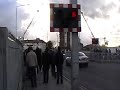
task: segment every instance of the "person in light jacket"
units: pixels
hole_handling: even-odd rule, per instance
[[[37,87],[36,76],[36,68],[38,64],[37,61],[37,57],[35,53],[36,52],[34,52],[32,47],[30,47],[28,48],[30,52],[27,54],[26,59],[27,65],[29,69],[29,71],[31,82],[31,86],[33,87]]]

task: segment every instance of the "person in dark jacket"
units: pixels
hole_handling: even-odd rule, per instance
[[[23,53],[24,57],[24,65],[26,66],[27,65],[26,60],[27,53],[29,52],[29,48],[28,48],[26,49],[25,49]]]
[[[30,72],[28,65],[26,61],[26,57],[29,52],[30,52],[29,48],[25,49],[25,50],[23,54],[24,56],[24,66],[26,67],[26,71],[25,75],[27,76],[27,79],[30,79],[30,75],[29,72],[30,74],[29,70]]]
[[[63,63],[64,61],[62,52],[61,54],[61,49],[62,48],[58,47],[58,50],[55,56],[56,57],[56,61],[57,71],[57,84],[59,84],[59,78],[61,81],[61,85],[63,82],[63,76],[62,78],[63,70]]]
[[[42,56],[42,60],[43,70],[43,83],[48,83],[49,75],[50,61],[50,54],[48,52],[48,48],[46,48],[46,49]]]
[[[49,51],[50,57],[50,61],[51,69],[51,73],[54,78],[56,78],[55,67],[55,54],[53,50],[51,48]]]
[[[42,64],[41,55],[42,57],[41,53],[41,49],[37,47],[35,51],[35,52],[37,56],[38,65],[39,67],[38,66],[39,70],[41,70]]]

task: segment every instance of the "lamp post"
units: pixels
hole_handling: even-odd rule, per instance
[[[18,23],[17,17],[17,13],[18,13],[17,9],[18,7],[27,6],[25,5],[18,5],[20,6],[16,6],[16,39],[17,37],[17,21]],[[29,5],[28,3],[27,5]]]

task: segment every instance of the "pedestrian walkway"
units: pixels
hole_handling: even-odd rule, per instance
[[[44,73],[40,72],[39,73],[37,76],[37,88],[31,88],[31,84],[30,80],[27,80],[23,82],[23,90],[70,90],[71,89],[70,85],[71,86],[69,82],[67,80],[63,79],[63,84],[56,84],[56,79],[50,75],[52,74],[50,72],[48,84],[43,84],[43,74]]]

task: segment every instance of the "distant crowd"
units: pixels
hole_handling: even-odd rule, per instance
[[[37,73],[42,72],[43,72],[43,83],[46,84],[48,83],[49,77],[49,70],[51,70],[52,77],[53,76],[56,80],[56,84],[63,83],[63,76],[62,78],[63,70],[63,65],[64,61],[63,52],[62,52],[60,47],[59,46],[57,50],[52,48],[53,49],[51,49],[47,47],[46,48],[44,52],[43,53],[41,49],[37,47],[36,50],[32,50],[34,49],[31,47],[30,47],[24,51],[24,65],[26,66],[27,70],[26,74],[27,76],[31,81],[31,86],[33,87],[37,87],[36,77]]]

